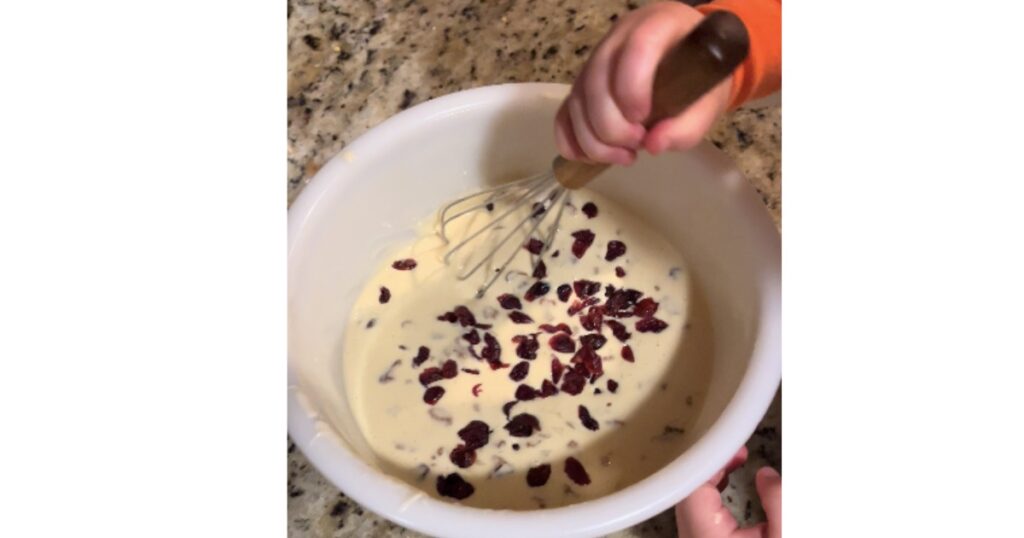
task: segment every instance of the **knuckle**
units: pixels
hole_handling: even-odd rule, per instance
[[[611,148],[600,144],[594,144],[592,143],[585,153],[592,159],[601,162],[610,162],[614,160],[616,155],[615,151]]]
[[[622,147],[627,147],[631,145],[631,141],[629,133],[624,125],[610,118],[605,114],[591,114],[593,128],[596,136],[605,143],[610,145]]]

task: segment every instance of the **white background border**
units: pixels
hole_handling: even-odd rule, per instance
[[[285,532],[285,2],[7,2],[0,17],[2,177],[0,315],[0,411],[3,420],[1,536],[279,536]],[[1022,402],[1024,302],[1022,128],[1019,4],[789,2],[785,9],[784,230],[785,536],[1007,536],[1024,471],[1015,462]]]

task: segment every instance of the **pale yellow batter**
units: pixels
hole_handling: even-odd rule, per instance
[[[414,243],[395,249],[393,257],[372,277],[354,305],[345,336],[343,370],[351,406],[364,435],[386,470],[433,496],[453,500],[438,493],[438,477],[456,474],[473,488],[460,502],[470,506],[515,509],[562,506],[605,495],[641,480],[676,457],[695,440],[687,433],[700,405],[711,370],[711,334],[703,304],[679,253],[658,233],[608,200],[586,190],[574,192],[551,250],[543,256],[549,291],[530,302],[523,297],[535,281],[530,253],[524,252],[481,300],[473,296],[492,266],[462,282],[456,276],[468,260],[457,256],[449,266],[441,261],[447,247],[435,233],[432,219]],[[568,316],[567,309],[579,298],[574,290],[566,303],[559,299],[558,287],[584,278],[601,284],[595,298],[606,302],[605,285],[638,290],[659,304],[653,317],[668,324],[662,332],[641,332],[635,327],[640,317],[603,317],[623,324],[630,337],[623,344],[607,324],[602,324],[603,345],[596,351],[604,373],[574,396],[565,392],[515,403],[507,417],[526,413],[536,418],[541,428],[527,437],[510,436],[503,405],[516,399],[517,388],[523,383],[536,391],[553,378],[552,358],[571,369],[574,353],[556,352],[548,342],[552,335],[539,329],[539,324],[568,324],[576,350],[581,347],[580,336],[595,332],[584,330],[579,315]],[[475,329],[437,318],[463,305],[488,329],[475,328],[478,336],[490,333],[500,345],[500,362],[509,366],[497,369],[471,355],[465,335]],[[462,469],[451,459],[452,450],[464,442],[457,433],[473,420],[485,422],[491,431],[486,445],[475,450],[472,464]],[[513,336],[537,333],[536,359],[519,358]],[[451,359],[458,373],[429,382],[430,395],[419,376],[430,367],[441,369]],[[572,253],[573,232],[589,229],[595,238],[580,260]],[[452,235],[459,239],[494,214],[481,211],[471,219],[461,219]],[[569,457],[577,459],[590,479],[586,485],[570,478],[565,469]],[[527,480],[528,470],[550,464],[550,475],[542,486],[532,487]],[[612,261],[604,260],[611,240],[625,243],[626,252]],[[497,299],[507,293],[517,298],[522,308],[506,310]],[[392,262],[413,259],[416,267],[399,271]],[[530,370],[519,382],[509,378],[515,367]],[[516,324],[509,318],[517,310],[533,320]],[[598,213],[591,218],[581,210],[587,201],[595,205]],[[422,364],[413,365],[422,345],[430,350]],[[624,361],[622,349],[628,343],[636,362]],[[586,428],[580,410],[581,404],[593,420]],[[477,256],[487,246],[477,245],[465,255]],[[485,342],[472,346],[479,356]],[[482,240],[502,236],[501,229]],[[466,451],[456,457],[466,464]],[[535,482],[546,473],[534,471]],[[563,388],[565,373],[555,387]]]

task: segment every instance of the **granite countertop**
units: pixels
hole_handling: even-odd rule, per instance
[[[618,16],[647,2],[560,0],[506,0],[490,3],[465,0],[332,1],[288,0],[288,200],[290,204],[319,168],[355,138],[400,110],[423,101],[460,90],[497,83],[540,81],[570,83],[594,46]],[[288,440],[288,536],[297,537],[421,536],[395,525],[361,508],[322,477]],[[778,226],[781,220],[781,107],[769,106],[734,112],[721,119],[707,138],[727,153],[757,190]],[[751,453],[747,465],[733,473],[723,498],[741,524],[764,520],[753,484],[753,471],[766,464],[781,470],[781,394],[777,394],[771,407],[747,445]],[[614,537],[676,537],[673,512],[667,511]]]

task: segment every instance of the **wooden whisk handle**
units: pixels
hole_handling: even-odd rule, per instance
[[[749,51],[749,37],[743,23],[734,15],[726,11],[715,11],[703,19],[694,29],[669,51],[658,65],[653,85],[652,112],[644,123],[648,129],[664,119],[676,116],[725,79],[745,60]],[[590,164],[577,161],[570,161],[559,156],[553,162],[553,172],[559,183],[569,189],[576,189],[585,185],[610,166],[605,164]]]

